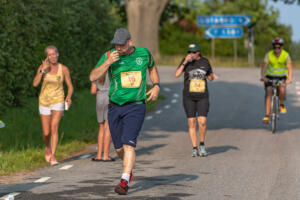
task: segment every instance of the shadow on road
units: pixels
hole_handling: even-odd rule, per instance
[[[143,147],[136,150],[136,155],[140,156],[143,155],[149,155],[153,154],[153,150],[164,147],[165,146],[167,145],[165,144],[154,144],[156,145],[152,145],[148,147]]]
[[[164,175],[148,177],[138,176],[135,179],[136,182],[131,188],[130,194],[143,190],[141,191],[144,191],[155,188],[156,187],[161,187],[165,185],[171,186],[169,185],[171,185],[175,187],[179,186],[182,187],[188,187],[189,184],[182,183],[182,181],[193,181],[197,179],[198,177],[199,176],[188,174],[173,174],[169,175]],[[185,195],[189,196],[188,194]]]
[[[261,129],[270,130],[270,126],[262,124],[262,118],[264,115],[264,89],[262,84],[257,85],[243,82],[234,82],[217,81],[213,82],[209,82],[208,84],[210,95],[210,111],[207,119],[208,135],[210,130],[218,130],[226,128],[231,129],[242,129],[240,130]],[[182,95],[183,83],[170,83],[162,85],[161,93],[167,98],[161,102],[157,109],[163,111],[159,114],[153,112],[148,114],[154,117],[150,120],[145,120],[143,131],[143,137],[150,140],[160,137],[168,137],[165,135],[152,135],[147,133],[147,131],[155,131],[160,130],[170,132],[187,132],[188,128],[185,114],[182,103]],[[280,119],[278,123],[278,132],[283,132],[287,130],[292,130],[300,128],[298,113],[300,112],[300,106],[296,106],[298,100],[296,95],[293,91],[293,86],[288,86],[292,88],[288,92],[286,104],[288,112],[284,115],[280,115]],[[168,92],[163,89],[168,87]],[[171,107],[166,108],[167,105]]]
[[[0,197],[7,195],[14,192],[18,193],[19,191],[20,193],[23,192],[28,191],[34,188],[47,185],[50,183],[18,183],[16,184],[0,184]]]
[[[129,194],[128,196],[121,196],[115,193],[114,190],[115,185],[112,183],[111,179],[85,180],[87,181],[80,182],[81,186],[75,185],[67,185],[65,190],[57,192],[35,194],[35,193],[29,191],[21,193],[16,199],[44,200],[48,200],[53,199],[57,200],[78,199],[100,199],[104,198],[113,199],[134,199],[132,200],[157,199],[167,200],[171,199],[178,200],[184,197],[191,196],[191,194],[183,193],[169,193],[162,196],[158,195],[148,195],[146,191],[144,195],[134,196],[133,193],[143,190],[147,190],[156,187],[160,187],[164,185],[171,185],[175,186],[188,187],[185,185],[179,184],[176,182],[185,181],[190,181],[194,180],[198,178],[198,176],[186,174],[175,174],[171,175],[148,177],[135,177],[135,180],[137,183],[130,187]]]
[[[238,150],[240,149],[234,146],[225,145],[227,146],[222,146],[208,147],[207,150],[208,154],[211,155],[218,154],[226,152],[230,150]]]

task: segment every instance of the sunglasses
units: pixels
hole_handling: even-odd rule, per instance
[[[275,46],[274,45],[273,49],[281,49],[281,47]]]

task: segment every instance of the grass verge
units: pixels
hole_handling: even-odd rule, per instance
[[[31,98],[26,100],[27,103],[25,107],[21,108],[14,108],[9,110],[1,118],[6,124],[5,128],[0,128],[0,175],[7,175],[19,172],[29,171],[50,165],[44,161],[44,145],[42,137],[42,133],[41,124],[38,111],[38,98]],[[98,128],[98,124],[96,118],[96,105],[95,103],[96,97],[90,94],[88,89],[77,91],[74,94],[72,107],[64,113],[64,116],[60,122],[59,133],[59,144],[57,150],[56,156],[59,161],[68,157],[73,153],[83,150],[87,145],[96,143]],[[164,98],[160,96],[158,101],[154,102],[146,102],[147,112],[153,110],[158,102]]]

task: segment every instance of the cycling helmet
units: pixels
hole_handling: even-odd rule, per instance
[[[276,38],[272,40],[272,45],[279,44],[279,45],[283,45],[284,43],[283,39],[278,37],[276,37]]]

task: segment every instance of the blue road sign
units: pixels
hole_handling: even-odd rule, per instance
[[[251,19],[250,15],[208,15],[204,16],[197,16],[197,25],[200,26],[242,26],[250,26],[251,22],[250,17]]]
[[[239,38],[243,36],[243,31],[242,27],[206,27],[205,30],[205,37],[209,39],[210,38]]]

